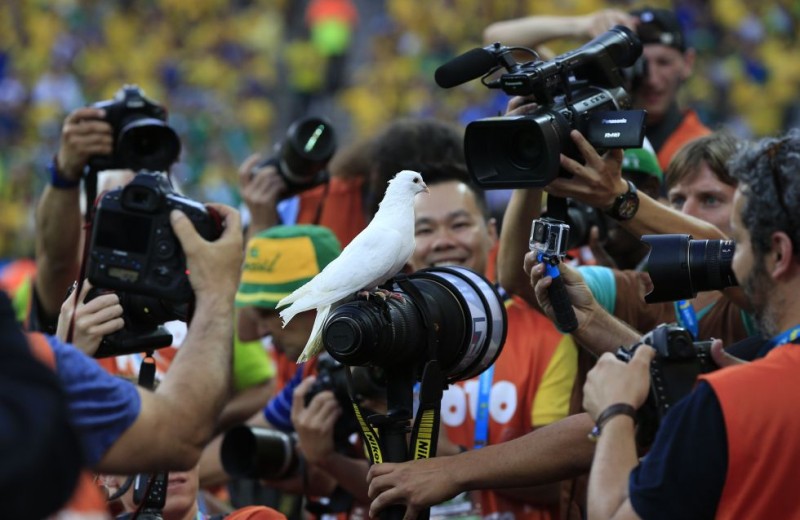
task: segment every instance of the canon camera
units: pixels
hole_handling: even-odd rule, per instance
[[[115,95],[113,99],[99,102],[91,106],[105,110],[105,120],[111,125],[113,133],[113,150],[111,155],[90,157],[89,165],[95,172],[114,169],[123,169],[157,171],[167,171],[178,158],[181,150],[180,141],[176,133],[167,123],[167,112],[164,107],[148,99],[140,88],[134,85],[125,85]]]
[[[177,194],[173,189],[166,175],[161,172],[141,172],[126,186],[105,193],[98,202],[93,220],[87,276],[96,290],[89,296],[93,297],[104,289],[117,292],[124,310],[125,328],[106,338],[97,353],[97,357],[144,351],[152,342],[148,335],[154,332],[159,339],[165,340],[157,325],[176,319],[187,320],[194,294],[188,278],[185,255],[170,223],[170,211],[179,209],[189,218],[198,232],[204,239],[212,241],[219,237],[222,227],[219,215],[214,211],[195,201]],[[116,344],[116,348],[109,348],[109,342]]]

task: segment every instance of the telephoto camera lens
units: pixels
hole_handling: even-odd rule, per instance
[[[401,298],[358,300],[341,305],[332,312],[323,327],[323,343],[331,356],[347,366],[374,366],[388,369],[400,366],[420,367],[428,359],[426,318],[434,330],[438,349],[438,360],[447,381],[452,382],[468,379],[482,372],[492,364],[501,351],[506,332],[506,315],[502,299],[492,285],[480,275],[466,268],[454,266],[425,269],[410,275],[407,279],[419,295],[409,294],[395,281],[394,290]]]
[[[230,475],[239,478],[266,479],[281,479],[289,477],[297,473],[299,462],[295,449],[296,439],[290,434],[268,428],[252,427],[241,425],[230,429],[224,436],[221,448],[221,458],[224,470]]]
[[[642,241],[649,245],[651,249],[647,261],[647,270],[654,287],[653,291],[645,297],[646,302],[651,303],[679,300],[693,298],[698,292],[718,290],[738,285],[731,266],[736,243],[731,240],[692,240],[691,235],[673,234],[642,236]]]

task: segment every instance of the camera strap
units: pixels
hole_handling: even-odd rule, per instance
[[[694,340],[698,340],[699,330],[699,319],[692,303],[688,300],[681,300],[675,303],[676,313],[681,326],[687,329],[691,333]]]
[[[438,361],[438,343],[435,324],[431,322],[431,314],[424,297],[416,287],[405,276],[396,278],[397,285],[414,299],[421,312],[422,322],[426,332],[425,340],[427,344],[428,358],[422,373],[419,392],[419,405],[412,429],[411,440],[411,448],[414,460],[435,457],[440,424],[441,402],[445,385],[445,379]]]
[[[358,403],[353,392],[354,385],[350,366],[345,365],[344,369],[347,385],[347,389],[356,419],[359,426],[359,432],[365,447],[368,457],[373,464],[378,464],[383,462],[383,454],[380,446],[378,433],[367,421],[364,416],[364,412]]]
[[[410,451],[414,460],[433,457],[436,453],[440,421],[441,403],[445,380],[438,361],[438,343],[433,325],[430,320],[430,313],[424,297],[406,277],[400,275],[394,279],[398,286],[407,294],[411,296],[420,308],[423,325],[426,331],[425,339],[427,343],[428,359],[422,371],[419,395],[419,407],[411,430]],[[373,464],[385,462],[378,431],[365,419],[363,411],[354,396],[352,374],[349,365],[345,369],[348,391],[368,458]],[[377,419],[385,421],[387,416]]]

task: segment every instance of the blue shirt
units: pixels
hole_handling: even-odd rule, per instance
[[[123,379],[110,375],[92,359],[73,346],[64,343],[54,336],[47,336],[56,358],[57,375],[66,393],[70,417],[82,441],[87,464],[91,467],[97,464],[116,441],[135,421],[139,414],[141,403],[139,394],[134,384]]]
[[[654,519],[701,519],[713,518],[720,500],[727,470],[727,438],[724,420],[719,402],[712,388],[704,381],[700,381],[691,393],[676,403],[664,417],[650,451],[631,473],[629,480],[629,497],[634,510],[641,518]]]

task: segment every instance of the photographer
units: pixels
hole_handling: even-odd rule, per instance
[[[727,236],[712,224],[700,219],[711,217],[709,208],[713,208],[715,223],[729,211],[730,206],[721,203],[732,189],[725,162],[726,158],[736,152],[739,142],[724,134],[713,134],[687,144],[675,157],[675,165],[668,168],[665,175],[665,183],[674,200],[690,200],[690,204],[681,204],[680,211],[669,207],[638,191],[638,210],[630,219],[618,221],[620,225],[634,235],[672,233],[686,233],[698,239],[721,239]],[[698,294],[681,308],[671,303],[645,304],[643,296],[653,288],[648,274],[627,270],[621,271],[598,267],[581,267],[580,271],[594,295],[605,308],[640,331],[647,331],[664,322],[695,323],[692,333],[699,339],[720,338],[728,346],[756,333],[751,319],[744,310],[749,305],[738,288],[730,288],[721,293],[716,291]],[[569,196],[601,209],[612,207],[614,199],[629,187],[621,178],[620,165],[621,150],[611,150],[601,157],[578,132],[573,132],[573,138],[587,163],[582,165],[562,155],[562,165],[575,176],[570,179],[557,179],[543,189],[547,192],[562,196]],[[533,305],[539,306],[529,279],[519,267],[518,259],[529,253],[526,246],[530,230],[530,222],[539,217],[541,209],[541,190],[514,190],[506,212],[500,243],[499,276],[501,283]]]
[[[321,391],[305,405],[305,396],[317,371],[317,358],[298,366],[297,361],[310,335],[315,317],[315,311],[300,313],[283,328],[276,305],[282,297],[303,285],[339,255],[340,247],[337,239],[328,228],[313,225],[273,226],[255,235],[249,242],[239,290],[236,297],[236,304],[246,321],[255,325],[253,329],[239,331],[243,341],[268,337],[273,348],[277,368],[275,396],[258,419],[249,421],[250,426],[296,431],[299,437],[299,449],[307,463],[301,472],[284,475],[261,474],[252,476],[260,479],[266,486],[311,497],[331,495],[338,486],[363,504],[366,497],[365,475],[368,463],[357,450],[352,458],[327,449],[333,447],[333,427],[340,409],[331,392]]]
[[[794,401],[799,389],[797,375],[800,359],[795,345],[800,317],[796,294],[800,285],[797,246],[800,236],[792,210],[800,201],[796,172],[800,166],[800,133],[796,128],[781,138],[767,138],[739,152],[730,163],[731,174],[740,181],[734,200],[731,227],[737,246],[732,267],[752,305],[760,327],[771,339],[761,351],[763,358],[742,366],[732,367],[703,376],[693,392],[670,410],[662,424],[650,453],[638,464],[633,444],[633,421],[626,416],[644,401],[649,380],[647,348],[636,362],[626,365],[606,355],[590,375],[585,391],[585,406],[594,418],[605,415],[589,483],[589,518],[783,518],[796,514],[798,507],[793,476],[800,459],[800,445],[795,440],[800,432]],[[630,405],[613,408],[617,412],[607,412],[612,404]]]
[[[535,16],[493,23],[484,30],[484,41],[488,43],[499,41],[509,46],[518,45],[533,47],[555,39],[566,38],[592,38],[620,23],[636,31],[644,46],[643,54],[646,64],[643,71],[638,71],[633,79],[634,107],[647,110],[646,135],[656,150],[661,168],[665,169],[674,155],[685,143],[709,133],[709,129],[703,125],[693,110],[679,110],[677,99],[680,88],[691,77],[696,51],[688,46],[681,23],[674,12],[666,9],[643,8],[628,13],[614,9],[607,9],[580,16]]]
[[[166,110],[145,97],[137,87],[124,86],[113,99],[75,110],[65,118],[59,149],[48,169],[50,180],[39,201],[36,215],[37,271],[30,297],[28,328],[56,333],[59,318],[62,324],[60,337],[65,337],[74,309],[77,317],[87,316],[75,321],[75,335],[94,336],[85,347],[94,353],[98,341],[109,331],[114,332],[119,325],[119,302],[114,301],[115,295],[105,294],[87,302],[86,295],[73,294],[66,302],[64,296],[78,275],[86,238],[81,231],[82,219],[81,209],[82,187],[87,187],[89,170],[96,172],[97,194],[129,184],[137,175],[130,168],[142,166],[157,166],[165,172],[177,158],[180,146],[177,136],[166,124]],[[238,345],[235,349],[235,394],[221,418],[222,424],[236,422],[253,414],[263,403],[269,390],[270,367],[268,359],[261,350]],[[175,341],[174,346],[156,351],[157,377],[162,377],[175,354],[186,329],[182,322],[169,322]],[[138,373],[140,357],[135,355],[104,358],[97,361],[113,374],[134,375]],[[133,146],[137,138],[158,137],[158,146]],[[82,325],[92,325],[90,314],[107,324],[99,330],[90,331]],[[117,231],[121,237],[126,230],[121,229]],[[110,320],[104,313],[112,313]]]

